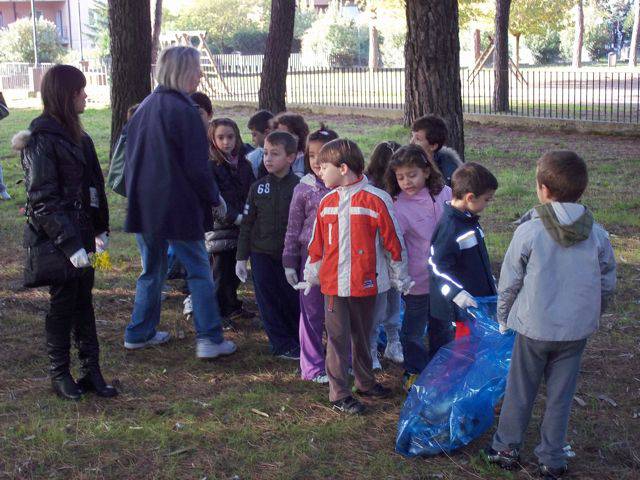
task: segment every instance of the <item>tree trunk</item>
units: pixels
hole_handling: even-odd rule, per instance
[[[632,35],[630,46],[629,57],[629,66],[635,67],[637,62],[638,38],[640,34],[640,0],[635,0],[634,5],[634,19]]]
[[[480,58],[482,54],[481,47],[481,33],[479,29],[475,29],[474,32],[474,60],[477,62],[479,58]]]
[[[376,11],[372,9],[370,13],[369,26],[369,49],[368,66],[370,70],[380,69],[380,49],[379,36],[378,31],[375,25],[375,21],[377,20],[377,16]]]
[[[496,0],[495,33],[494,70],[495,79],[494,90],[494,109],[498,112],[505,112],[509,110],[509,62],[508,39],[509,16],[511,0]]]
[[[379,38],[378,30],[372,23],[369,27],[369,52],[368,65],[370,70],[380,69],[380,59]]]
[[[162,17],[163,0],[155,0],[154,20],[152,34],[151,60],[151,64],[154,65],[156,64],[157,58],[159,51],[159,39],[161,31]]]
[[[111,133],[111,147],[115,143],[126,120],[127,109],[132,105],[141,101],[150,93],[151,85],[151,29],[150,6],[149,0],[109,0],[109,26],[111,41],[110,49],[112,61],[111,72],[111,106],[112,110]]]
[[[583,2],[582,0],[578,0],[576,5],[575,28],[574,45],[572,61],[572,66],[575,70],[581,68],[582,64],[582,60],[581,55],[583,46],[584,30],[584,19]]]
[[[262,68],[261,80],[258,94],[259,102],[259,108],[268,110],[276,114],[286,109],[286,82],[288,63],[293,37],[295,10],[295,0],[272,0],[271,5],[271,16]]]
[[[433,114],[442,117],[448,126],[449,134],[448,144],[464,158],[464,138],[460,75],[460,56],[458,14],[458,0],[406,0],[407,35],[405,45],[405,98],[404,123],[407,127],[416,119],[426,114]]]

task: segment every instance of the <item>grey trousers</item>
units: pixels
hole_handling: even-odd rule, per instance
[[[547,396],[544,415],[540,430],[541,439],[534,452],[540,462],[552,468],[560,468],[567,464],[563,449],[566,443],[566,435],[573,397],[575,392],[582,354],[586,345],[586,340],[559,342],[534,340],[517,333],[515,341],[510,369],[507,381],[506,391],[497,430],[493,438],[492,449],[499,451],[505,451],[520,447],[530,419],[533,406],[542,378],[545,378]]]
[[[369,340],[373,322],[373,310],[375,306],[376,296],[361,297],[341,297],[325,295],[325,326],[327,333],[327,346],[325,364],[326,372],[329,379],[329,398],[332,403],[352,395],[349,386],[349,357],[351,353],[351,364],[355,379],[355,385],[358,390],[367,391],[374,387],[376,382],[373,372]]]

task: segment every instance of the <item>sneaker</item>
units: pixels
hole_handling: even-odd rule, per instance
[[[558,480],[566,473],[568,469],[567,465],[560,467],[555,468],[539,463],[539,472],[540,476],[542,476],[544,480]]]
[[[406,372],[403,375],[402,382],[403,390],[408,393],[410,389],[417,379],[418,378],[418,374],[414,373],[413,374]]]
[[[519,451],[518,449],[514,449],[507,451],[496,451],[491,447],[483,449],[484,456],[489,463],[498,465],[500,467],[507,470],[512,470],[518,466],[520,461]]]
[[[237,349],[237,347],[233,341],[225,340],[220,343],[215,343],[209,339],[197,339],[196,354],[197,358],[204,359],[210,359],[233,354]]]
[[[373,349],[371,352],[372,362],[372,370],[377,371],[381,371],[382,367],[379,358],[377,349]]]
[[[391,389],[385,387],[378,383],[376,383],[370,390],[364,391],[359,390],[354,387],[354,393],[364,397],[377,398],[388,398],[392,393]]]
[[[388,359],[397,364],[402,364],[404,361],[402,346],[400,342],[396,341],[397,342],[391,342],[387,344],[384,354],[384,357]]]
[[[132,342],[124,341],[124,347],[130,350],[141,349],[146,347],[164,344],[170,340],[171,336],[169,332],[157,331],[155,335],[150,339],[146,341],[142,342]]]
[[[300,358],[300,353],[298,349],[293,349],[277,355],[275,357],[286,360],[298,361]]]
[[[349,396],[332,403],[333,410],[334,409],[344,413],[351,415],[358,415],[363,414],[365,410],[365,406],[352,396]]]
[[[189,295],[184,299],[183,304],[183,315],[187,316],[193,313],[193,307],[191,297],[191,295]]]
[[[311,381],[315,383],[322,384],[328,384],[329,382],[328,376],[325,374],[320,374],[316,376],[311,380]]]
[[[12,198],[9,193],[5,190],[4,189],[1,193],[0,191],[0,200],[9,200]]]

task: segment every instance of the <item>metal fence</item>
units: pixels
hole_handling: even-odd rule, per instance
[[[493,114],[562,119],[640,124],[640,71],[614,71],[522,70],[521,75],[510,74],[509,108],[509,112],[496,112],[493,103],[493,92],[496,76],[492,69],[482,69],[475,77],[465,68],[460,71],[463,109],[465,113]],[[344,68],[290,68],[287,79],[287,101],[294,104],[400,110],[404,108],[405,88],[404,68],[392,68],[372,70],[365,67]],[[212,70],[205,69],[206,80],[202,85],[215,100],[256,103],[260,80],[261,67],[252,66],[220,67],[221,80]]]
[[[495,74],[492,69],[482,69],[474,75],[464,67],[460,73],[463,109],[465,113],[523,116],[528,117],[640,124],[640,70],[557,70],[523,69],[519,75],[510,74],[509,112],[495,112],[493,100]],[[405,91],[405,76],[403,68],[390,68],[371,70],[365,67],[325,68],[306,68],[295,62],[290,64],[287,80],[287,103],[300,105],[400,110],[404,109]],[[211,65],[203,65],[204,76],[201,87],[213,100],[257,104],[262,64],[254,57],[246,66],[237,62],[217,63],[217,70]],[[35,76],[31,64],[0,63],[0,90],[33,89],[33,85],[51,65],[42,65]],[[88,86],[108,89],[109,73],[107,67],[99,66],[92,68],[84,65]]]
[[[0,90],[32,90],[39,85],[39,80],[47,69],[55,64],[40,64],[36,70],[33,64],[25,63],[0,63]],[[34,86],[34,81],[36,82]]]

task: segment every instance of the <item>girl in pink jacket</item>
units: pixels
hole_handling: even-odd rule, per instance
[[[386,174],[387,189],[395,200],[394,206],[397,220],[402,230],[406,247],[409,275],[415,284],[408,293],[402,297],[406,305],[400,336],[403,351],[405,371],[402,384],[407,390],[429,361],[428,353],[424,343],[424,335],[429,317],[429,272],[427,262],[429,255],[432,234],[443,213],[444,203],[451,200],[451,189],[445,185],[441,172],[427,157],[421,146],[409,145],[400,148],[393,155]]]

